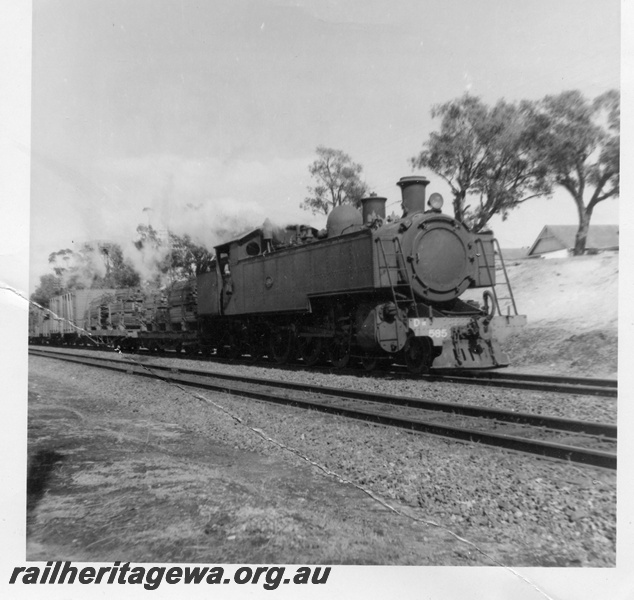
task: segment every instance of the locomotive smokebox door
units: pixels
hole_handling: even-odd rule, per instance
[[[442,302],[452,300],[461,294],[474,280],[476,271],[475,248],[468,233],[456,222],[443,217],[438,219],[428,219],[422,222],[416,227],[412,227],[403,235],[403,251],[411,267],[413,289],[418,296],[430,302]]]

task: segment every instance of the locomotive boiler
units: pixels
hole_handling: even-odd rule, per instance
[[[267,219],[263,226],[216,247],[215,270],[197,277],[199,333],[201,346],[227,356],[267,354],[281,364],[299,355],[307,366],[326,359],[341,368],[357,357],[368,370],[382,362],[403,362],[415,374],[433,368],[478,368],[508,365],[508,360],[498,341],[523,322],[525,317],[518,316],[505,269],[501,272],[511,300],[512,312],[502,316],[496,291],[496,242],[492,233],[471,233],[462,223],[441,212],[442,196],[433,193],[426,203],[427,178],[414,176],[400,178],[403,215],[395,219],[386,218],[385,198],[373,196],[363,199],[361,211],[346,204],[331,210],[324,232],[305,226],[273,227]],[[486,288],[482,305],[460,299],[469,288]]]

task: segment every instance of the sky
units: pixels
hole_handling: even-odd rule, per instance
[[[308,170],[319,144],[342,150],[363,166],[363,179],[398,210],[398,178],[413,174],[409,161],[439,123],[430,117],[431,107],[470,92],[488,103],[538,98],[576,88],[591,98],[620,85],[620,2],[577,0],[510,2],[506,0],[406,0],[215,0],[209,3],[190,0],[36,0],[33,4],[31,162],[31,291],[48,267],[49,253],[90,240],[116,240],[129,252],[139,223],[186,233],[210,247],[219,242],[219,229],[244,229],[261,224],[267,217],[280,224],[303,222],[322,227],[324,220],[298,208],[312,182]],[[529,246],[545,224],[576,224],[576,206],[566,192],[558,191],[552,199],[532,200],[503,222],[497,217],[491,223],[503,247]],[[592,223],[618,223],[619,200],[614,198],[597,206]],[[430,191],[440,191],[450,206],[449,188],[431,172],[419,171],[431,179]]]

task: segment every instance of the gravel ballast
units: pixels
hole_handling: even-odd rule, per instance
[[[312,479],[329,486],[340,479],[322,477],[300,455],[380,496],[388,503],[424,522],[416,523],[402,517],[399,552],[380,551],[371,557],[352,544],[335,555],[334,563],[377,562],[381,564],[495,564],[549,566],[613,566],[615,562],[616,497],[614,473],[592,467],[579,467],[490,448],[355,422],[344,418],[208,392],[201,394],[241,419],[240,423],[194,395],[164,383],[31,356],[31,376],[40,380],[40,394],[45,393],[41,382],[59,382],[77,387],[90,395],[90,404],[99,403],[99,410],[121,420],[126,414],[152,422],[176,424],[231,451],[268,457],[303,471]],[[616,421],[616,401],[602,399],[414,381],[392,381],[373,378],[229,365],[219,365],[178,359],[178,365],[188,368],[242,372],[246,375],[433,398],[559,416],[606,422]],[[375,532],[396,527],[387,518],[384,505],[369,501],[382,511],[368,513]],[[294,562],[301,551],[291,544],[270,558],[279,562]],[[450,531],[476,545],[482,552],[446,533]],[[417,543],[407,544],[405,531],[411,531]],[[152,358],[162,364],[173,364],[175,359]],[[382,547],[379,536],[368,541]],[[293,447],[300,456],[279,446]],[[255,429],[276,442],[266,441]],[[348,501],[359,504],[358,495]],[[433,527],[423,521],[430,521],[442,527]],[[240,559],[247,562],[254,557],[245,556]]]
[[[179,358],[149,356],[143,352],[139,354],[117,354],[110,351],[92,351],[90,355],[112,359],[133,360],[142,365],[156,364],[173,368],[188,369],[305,384],[310,384],[386,394],[406,396],[494,408],[550,416],[614,424],[617,416],[617,399],[501,388],[436,382],[414,377],[410,379],[394,378],[376,373],[369,375],[359,370],[359,375],[349,375],[339,374],[335,371],[326,373],[308,369],[295,370],[268,366],[264,363],[257,365],[234,364],[202,360],[185,359],[182,354]],[[75,353],[77,349],[54,348],[56,352]]]

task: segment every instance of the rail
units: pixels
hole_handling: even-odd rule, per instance
[[[467,405],[420,399],[411,397],[393,396],[336,388],[277,381],[171,367],[152,364],[142,365],[130,360],[108,358],[84,357],[78,354],[56,353],[29,350],[33,354],[119,371],[128,374],[159,378],[167,382],[224,392],[228,392],[255,399],[313,409],[380,424],[514,450],[577,463],[615,469],[617,460],[615,449],[611,452],[617,433],[615,425],[581,421]],[[501,423],[511,423],[530,426],[550,438],[557,432],[576,432],[595,437],[599,440],[591,443],[609,446],[609,450],[593,447],[588,448],[496,432]],[[490,430],[480,425],[476,429],[450,423],[440,423],[438,417],[420,418],[421,413],[443,413],[453,420],[459,417],[484,419],[496,423]],[[413,410],[414,414],[400,415],[379,406],[391,405]],[[352,405],[350,401],[362,402],[361,406]],[[288,389],[294,390],[293,394],[288,395]],[[284,390],[276,393],[275,388]]]

